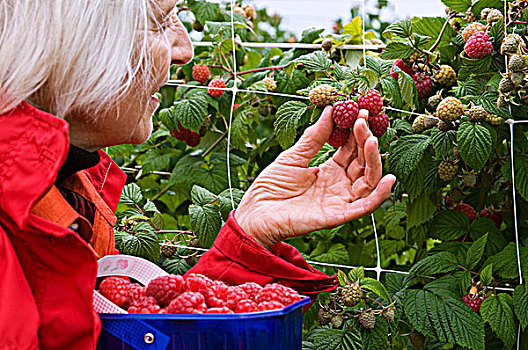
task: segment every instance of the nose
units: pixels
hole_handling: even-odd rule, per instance
[[[179,19],[175,12],[171,15],[169,27],[168,25],[166,36],[171,46],[171,60],[173,64],[184,64],[189,62],[193,57],[194,53],[192,44],[189,36],[184,26]]]

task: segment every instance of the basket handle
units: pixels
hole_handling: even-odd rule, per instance
[[[136,349],[137,350],[166,350],[171,339],[169,336],[142,321],[135,319],[127,319],[121,318],[116,320],[106,319],[103,324],[102,329],[107,332]]]

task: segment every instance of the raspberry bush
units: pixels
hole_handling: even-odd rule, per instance
[[[111,147],[110,154],[130,175],[118,211],[116,246],[119,252],[146,257],[172,273],[183,274],[197,261],[197,253],[185,247],[210,247],[232,208],[227,173],[232,177],[234,207],[255,178],[281,152],[291,146],[308,126],[318,119],[325,105],[334,105],[334,135],[312,160],[311,167],[325,162],[347,139],[360,107],[371,110],[368,125],[378,138],[385,172],[396,174],[398,180],[389,199],[374,214],[379,243],[375,240],[370,216],[339,227],[288,240],[313,262],[366,267],[339,272],[340,290],[323,294],[305,315],[305,347],[313,349],[316,344],[339,344],[342,348],[391,349],[444,347],[478,349],[501,347],[512,348],[516,343],[518,325],[524,338],[528,337],[528,289],[519,283],[518,251],[524,279],[528,276],[528,128],[523,124],[515,124],[513,155],[510,149],[510,127],[506,120],[521,121],[528,115],[527,41],[528,2],[519,0],[505,2],[492,0],[445,0],[446,12],[433,16],[382,24],[383,31],[362,33],[362,18],[356,17],[350,22],[336,21],[333,34],[324,35],[322,29],[310,28],[297,38],[280,29],[280,17],[239,1],[233,9],[236,32],[232,34],[230,6],[207,1],[185,0],[179,8],[187,28],[216,45],[209,47],[196,46],[193,62],[171,69],[172,80],[182,85],[165,85],[159,92],[160,106],[153,119],[154,133],[144,145]],[[205,297],[220,312],[259,309],[255,285],[244,289],[247,297],[235,306],[227,307],[225,287],[215,286],[216,293]],[[248,48],[243,42],[282,42],[287,40],[320,45],[319,49]],[[363,33],[367,44],[383,48],[366,52],[341,49],[342,44],[363,44]],[[400,271],[410,275],[382,272],[376,281],[377,243],[381,268]],[[517,208],[513,207],[511,156],[514,160]],[[338,272],[334,267],[323,266],[322,271],[331,274]],[[228,135],[230,140],[230,167],[226,158]],[[267,302],[262,308],[275,308],[280,301]],[[152,308],[147,302],[137,305],[137,310]],[[208,84],[215,81],[221,83],[208,93]],[[516,247],[515,226],[520,234]],[[236,79],[238,93],[231,92]],[[480,303],[480,314],[472,311]]]

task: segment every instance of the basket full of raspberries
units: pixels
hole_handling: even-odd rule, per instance
[[[201,274],[190,274],[186,276],[164,274],[156,270],[150,277],[157,276],[149,280],[143,276],[137,279],[134,273],[129,274],[132,279],[141,281],[144,285],[133,282],[119,269],[124,267],[130,271],[148,271],[152,263],[135,257],[113,256],[107,261],[113,261],[118,270],[115,276],[108,276],[116,267],[108,268],[107,276],[99,284],[99,288],[95,295],[98,300],[95,309],[100,312],[102,330],[97,349],[232,349],[300,349],[302,330],[302,306],[310,302],[310,298],[301,298],[295,290],[277,283],[268,284],[263,286],[253,282],[248,282],[238,285],[228,285],[221,281],[213,280]],[[157,343],[157,347],[144,347],[149,344]],[[137,268],[138,263],[148,268]]]

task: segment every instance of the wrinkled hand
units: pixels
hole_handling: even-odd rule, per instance
[[[327,107],[317,123],[307,129],[299,141],[292,147],[284,152],[260,174],[244,196],[235,214],[235,218],[243,230],[268,249],[282,239],[308,233],[317,230],[334,227],[364,216],[372,212],[388,198],[395,178],[392,174],[382,178],[382,165],[376,137],[372,136],[365,120],[369,112],[361,110],[347,143],[336,152],[332,158],[317,167],[307,167],[310,161],[329,138],[333,127],[331,107]]]

